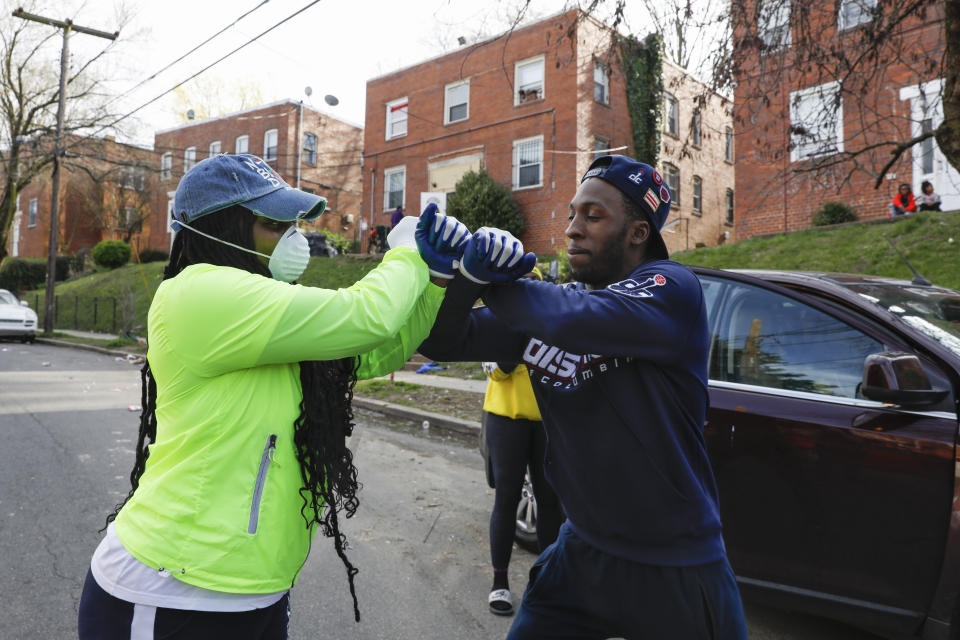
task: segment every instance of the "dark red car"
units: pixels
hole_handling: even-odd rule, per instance
[[[721,511],[729,557],[745,597],[846,621],[890,637],[957,638],[960,583],[960,513],[957,447],[960,376],[960,293],[925,284],[869,276],[765,271],[735,272],[695,268],[707,298],[710,327],[710,407],[705,435],[719,490]]]

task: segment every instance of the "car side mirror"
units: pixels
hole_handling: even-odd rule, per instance
[[[906,408],[927,406],[938,403],[948,395],[949,390],[932,388],[930,381],[917,356],[911,353],[899,352],[882,352],[867,356],[864,363],[861,391],[864,397],[873,400],[902,406]]]
[[[24,307],[29,307],[29,303],[26,301],[21,300],[19,304]]]

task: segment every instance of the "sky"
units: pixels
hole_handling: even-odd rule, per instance
[[[301,100],[332,116],[363,126],[366,81],[455,49],[458,35],[470,42],[504,32],[519,0],[408,0],[404,2],[381,0],[322,0],[201,75],[208,85],[223,88],[216,96],[227,108],[240,100],[227,94],[236,86],[258,88],[264,104],[284,99]],[[307,0],[119,0],[120,5],[108,0],[52,0],[45,5],[40,1],[34,11],[58,19],[71,18],[75,24],[110,32],[118,28],[118,5],[129,14],[118,40],[96,64],[109,78],[108,95],[124,95],[115,105],[122,114],[139,107],[312,2]],[[166,95],[125,121],[119,139],[151,146],[154,132],[181,124],[183,105],[178,108],[172,95]],[[75,32],[70,41],[73,64],[85,61],[109,44],[106,40]],[[528,17],[545,17],[563,10],[572,0],[531,0]],[[148,81],[156,72],[253,9],[251,13],[209,43]],[[324,95],[334,95],[340,103],[333,107],[324,104]],[[5,9],[21,4],[15,0],[2,0]],[[48,45],[59,51],[59,38]],[[304,95],[309,85],[313,95]],[[628,2],[628,24],[632,18]]]

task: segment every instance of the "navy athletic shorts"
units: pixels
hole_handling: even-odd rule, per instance
[[[607,554],[585,543],[564,522],[557,541],[543,552],[530,570],[530,578],[519,609],[506,640],[589,639],[623,638],[631,640],[746,640],[747,635],[742,603],[734,575],[726,559],[700,566],[672,567],[646,565]]]

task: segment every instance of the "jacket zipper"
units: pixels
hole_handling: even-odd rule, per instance
[[[261,499],[269,467],[272,460],[276,445],[277,435],[271,434],[268,438],[262,454],[257,476],[254,487],[248,526],[248,533],[254,535],[257,531]]]

